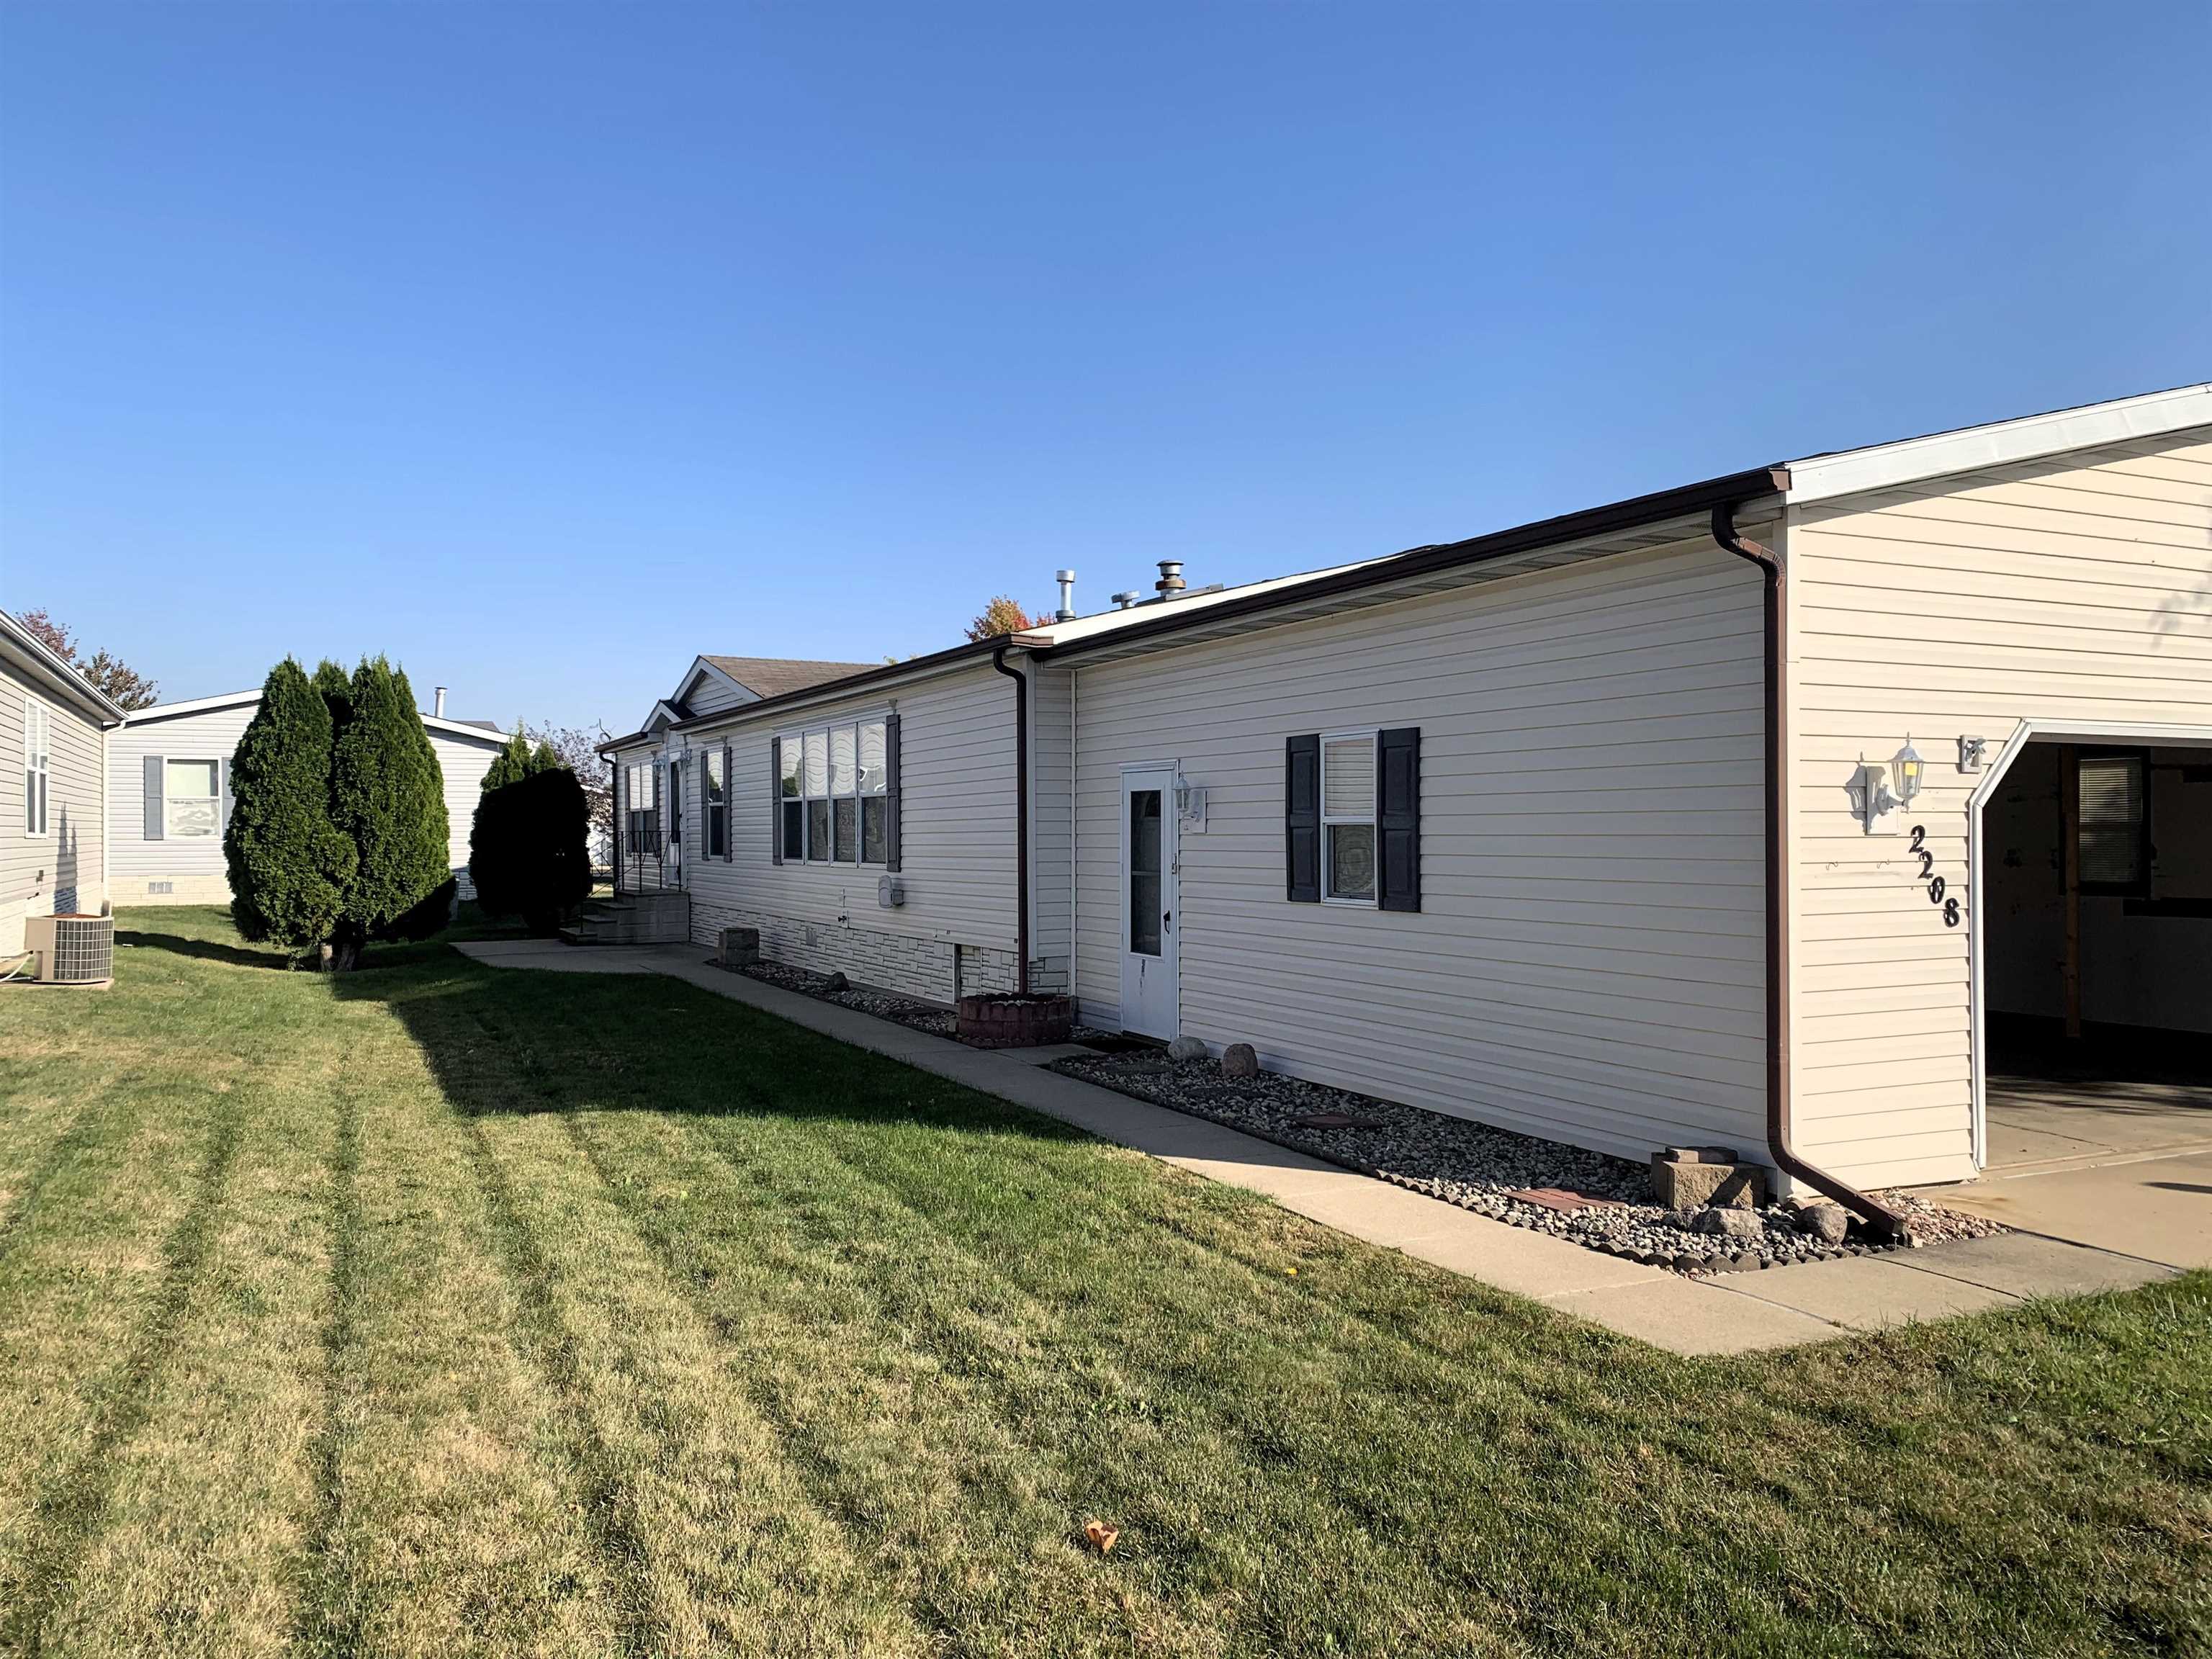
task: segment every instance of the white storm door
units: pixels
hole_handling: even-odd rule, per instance
[[[1177,997],[1176,845],[1172,769],[1131,770],[1121,775],[1121,954],[1120,1006],[1124,1030],[1169,1041],[1177,1036]]]

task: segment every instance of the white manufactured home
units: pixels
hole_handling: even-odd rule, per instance
[[[8,757],[11,776],[0,798],[0,963],[23,952],[27,918],[102,911],[109,902],[103,761],[111,732],[125,712],[11,616],[0,611],[0,754]]]
[[[781,688],[721,684],[702,657],[637,733],[615,740],[622,889],[679,896],[691,939],[754,925],[769,957],[939,999],[981,988],[1069,991],[1085,1023],[1154,1036],[1253,1042],[1270,1069],[1639,1158],[1667,1144],[1724,1142],[1869,1212],[1864,1188],[1970,1179],[1988,1164],[2047,1152],[2006,1089],[2054,1051],[2074,1069],[2212,1034],[2212,386],[2201,386],[1733,474],[1485,536],[1247,587],[1188,590],[1174,565],[1145,601],[887,665],[800,665]]]
[[[120,905],[228,904],[231,899],[222,838],[229,811],[229,767],[236,745],[258,710],[262,692],[258,689],[155,706],[132,713],[108,742],[107,801],[115,901]],[[448,823],[449,863],[464,899],[474,896],[467,872],[469,839],[482,781],[509,736],[489,723],[448,720],[441,712],[421,717],[441,769]]]

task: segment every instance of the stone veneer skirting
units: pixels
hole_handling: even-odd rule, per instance
[[[842,971],[858,983],[950,1004],[956,996],[956,951],[957,954],[957,989],[960,993],[1011,992],[1017,983],[1014,951],[854,926],[821,922],[703,902],[695,895],[690,914],[693,941],[713,948],[724,928],[743,927],[758,929],[763,959],[822,973]]]

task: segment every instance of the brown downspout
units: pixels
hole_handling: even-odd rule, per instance
[[[1784,808],[1787,784],[1784,744],[1786,711],[1784,631],[1785,573],[1775,553],[1736,534],[1734,520],[1735,504],[1723,503],[1711,509],[1711,537],[1723,550],[1759,567],[1764,585],[1764,840],[1765,928],[1766,1133],[1770,1154],[1780,1171],[1817,1189],[1861,1218],[1873,1232],[1884,1238],[1902,1239],[1908,1232],[1905,1219],[1880,1202],[1802,1158],[1792,1145],[1792,1091],[1789,1043],[1790,951]]]
[[[993,668],[1013,680],[1016,685],[1017,883],[1018,992],[1025,998],[1030,993],[1029,852],[1027,841],[1029,805],[1028,725],[1028,681],[1024,673],[1006,665],[1006,646],[1001,645],[992,653]]]

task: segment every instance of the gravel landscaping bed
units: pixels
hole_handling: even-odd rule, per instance
[[[1686,1273],[1741,1271],[1899,1249],[1864,1237],[1855,1221],[1844,1241],[1831,1244],[1799,1226],[1794,1205],[1739,1212],[1747,1237],[1724,1237],[1694,1230],[1699,1211],[1672,1212],[1652,1201],[1647,1167],[1612,1156],[1272,1073],[1231,1079],[1213,1059],[1173,1061],[1158,1054],[1089,1055],[1054,1062],[1051,1069],[1148,1102],[1215,1121],[1498,1219],[1639,1261]],[[1893,1190],[1874,1194],[1909,1218],[1917,1243],[1990,1236],[2005,1228]],[[1565,1211],[1514,1194],[1530,1189],[1553,1189],[1601,1202]],[[1299,1121],[1329,1113],[1353,1121],[1346,1125],[1321,1125]]]

